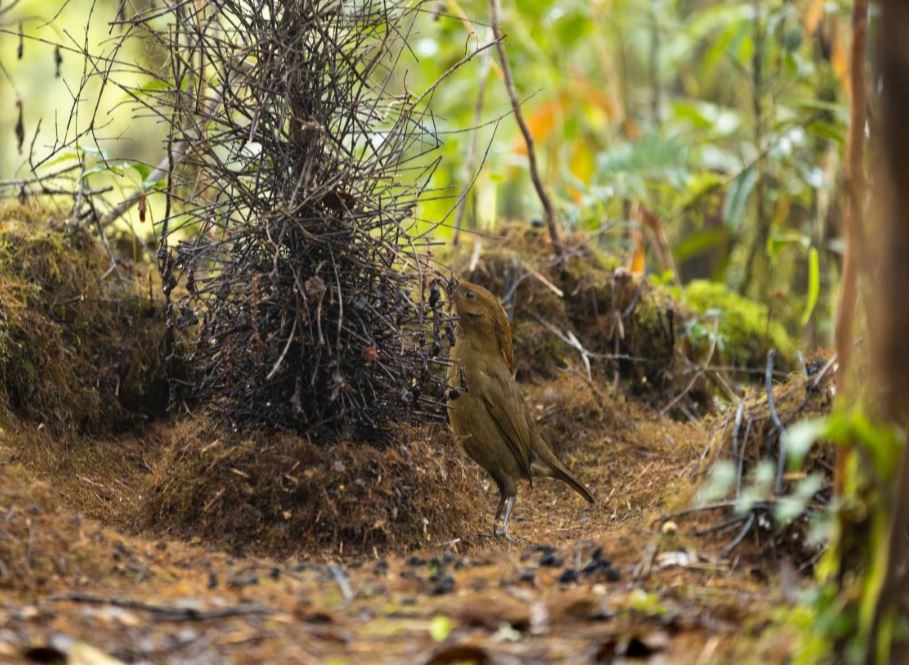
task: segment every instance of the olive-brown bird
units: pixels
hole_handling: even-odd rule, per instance
[[[493,531],[495,535],[509,538],[508,525],[515,500],[517,480],[525,479],[532,483],[532,475],[557,478],[567,483],[590,503],[594,502],[593,496],[557,458],[540,434],[529,412],[511,372],[513,361],[511,330],[504,310],[497,297],[483,287],[461,280],[452,287],[451,298],[459,318],[455,343],[451,352],[452,363],[448,372],[448,382],[451,387],[447,409],[451,426],[469,456],[491,475],[501,494],[494,520]],[[501,530],[497,525],[504,508],[504,520]]]

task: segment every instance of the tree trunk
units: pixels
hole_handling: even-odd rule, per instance
[[[904,428],[909,422],[909,343],[906,338],[909,328],[909,309],[905,304],[905,290],[909,282],[909,127],[905,124],[909,113],[909,44],[906,39],[909,34],[909,4],[903,0],[886,0],[881,25],[881,74],[883,78],[883,136],[882,144],[885,169],[881,182],[884,197],[881,253],[883,274],[874,282],[879,285],[874,322],[875,334],[873,338],[875,352],[876,388],[883,397],[881,401],[884,417]],[[871,639],[866,656],[866,662],[881,661],[877,638],[896,611],[909,612],[909,453],[904,446],[895,478],[890,506],[890,521],[884,546],[887,552],[887,568],[875,612]],[[906,645],[892,645],[894,650]]]
[[[836,347],[839,364],[836,389],[841,399],[848,400],[854,324],[857,306],[859,259],[862,253],[862,231],[865,194],[864,155],[866,115],[866,59],[868,0],[855,0],[853,10],[850,73],[851,95],[850,124],[845,167],[847,176],[847,204],[844,211],[843,224],[845,243],[842,284],[836,322]],[[851,445],[838,448],[835,475],[836,492],[842,492],[846,460],[853,450]]]

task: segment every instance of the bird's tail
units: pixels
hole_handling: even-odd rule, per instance
[[[592,504],[596,503],[594,497],[591,493],[565,466],[554,454],[542,438],[539,438],[538,445],[534,447],[537,454],[538,459],[534,461],[534,466],[538,467],[538,471],[545,475],[561,480],[567,484],[585,499],[588,503]]]

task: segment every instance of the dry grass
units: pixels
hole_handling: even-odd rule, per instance
[[[295,434],[258,432],[239,434],[216,430],[207,419],[191,419],[175,425],[169,443],[156,463],[143,495],[148,495],[139,515],[139,526],[184,538],[197,537],[230,549],[273,553],[343,548],[349,552],[395,547],[406,549],[437,544],[476,528],[487,502],[479,488],[478,471],[456,448],[448,431],[440,426],[397,429],[394,446],[379,447],[349,442],[318,446]]]

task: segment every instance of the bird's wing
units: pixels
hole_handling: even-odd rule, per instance
[[[527,479],[531,479],[531,425],[528,421],[527,411],[519,390],[503,362],[493,363],[481,372],[482,381],[488,384],[479,387],[479,393],[482,397],[482,402]]]
[[[499,351],[503,358],[509,370],[514,371],[514,365],[512,335],[512,330],[507,318],[507,314],[502,306],[500,316],[496,317],[495,328]]]

